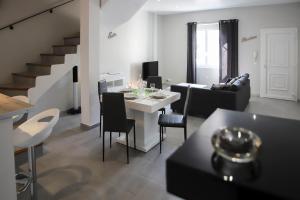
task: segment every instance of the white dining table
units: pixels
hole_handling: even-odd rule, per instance
[[[146,152],[150,150],[159,143],[159,127],[158,125],[159,109],[163,108],[180,99],[180,93],[164,90],[158,91],[164,95],[165,95],[165,99],[156,99],[149,96],[143,97],[139,97],[134,100],[125,100],[127,118],[135,119],[136,129],[136,148],[141,151]],[[117,142],[122,144],[126,144],[125,141],[125,135],[123,134],[117,138]],[[132,148],[133,146],[133,133],[129,133],[129,143]]]

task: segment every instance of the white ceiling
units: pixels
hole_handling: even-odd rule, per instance
[[[160,14],[166,14],[184,12],[197,11],[204,10],[219,9],[237,7],[258,6],[262,5],[279,4],[296,2],[300,2],[300,0],[150,0],[146,3],[145,8],[146,10],[152,12],[156,12]]]

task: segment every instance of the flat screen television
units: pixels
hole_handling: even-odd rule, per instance
[[[150,76],[158,76],[158,61],[154,61],[150,62],[144,62],[142,68],[142,76],[143,80],[148,80],[146,79]]]

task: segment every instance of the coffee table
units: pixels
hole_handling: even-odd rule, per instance
[[[300,199],[300,121],[270,117],[240,112],[219,109],[214,112],[188,140],[172,155],[167,160],[167,191],[185,199],[220,199],[224,200],[245,199]],[[216,167],[215,162],[216,155],[211,144],[211,137],[216,130],[223,127],[234,127],[246,128],[256,133],[262,139],[262,147],[257,160],[248,173],[252,176],[247,176],[243,177],[244,174],[232,175],[239,170],[236,166],[228,165],[223,171]]]

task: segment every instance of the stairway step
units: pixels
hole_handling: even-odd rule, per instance
[[[73,54],[77,53],[77,45],[53,45],[53,53],[56,54]]]
[[[44,74],[50,74],[51,72],[51,65],[48,65],[36,63],[26,63],[27,67],[28,67],[28,71],[33,73]]]
[[[67,45],[79,45],[80,43],[80,36],[73,36],[69,37],[65,37],[64,40],[64,44]]]
[[[63,54],[40,54],[41,56],[41,60],[42,64],[48,65],[57,64],[62,64],[64,63],[65,55]]]
[[[32,88],[32,86],[21,84],[17,84],[11,83],[13,84],[6,84],[0,85],[0,92],[4,94],[9,96],[13,96],[22,95],[27,96],[28,89]]]
[[[76,47],[78,45],[68,45],[62,44],[64,45],[53,45],[53,47]]]
[[[17,76],[22,77],[34,79],[39,76],[49,75],[47,74],[34,72],[28,71],[20,73],[13,73],[13,76]]]
[[[37,72],[25,71],[27,72],[18,73],[14,73],[12,74],[13,76],[14,83],[19,84],[23,84],[29,86],[35,86],[36,78],[36,77],[41,76],[47,75],[49,74],[35,73]]]
[[[74,36],[69,36],[63,38],[65,39],[69,39],[80,38],[80,36],[78,35],[72,35]]]
[[[48,64],[36,63],[26,63],[26,65],[31,66],[45,67],[50,67],[52,66]]]
[[[64,57],[65,55],[66,54],[61,54],[47,53],[43,53],[39,55],[43,56],[56,57]]]
[[[0,85],[0,89],[5,89],[20,90],[29,90],[27,89],[31,88],[31,86],[22,84],[16,84],[10,83],[12,84],[4,84]]]

